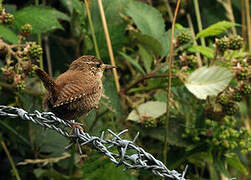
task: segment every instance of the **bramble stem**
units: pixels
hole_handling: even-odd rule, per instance
[[[87,0],[85,0],[85,4],[87,12],[88,19],[89,23],[92,36],[92,39],[93,41],[96,54],[96,55],[100,60],[100,55],[99,51],[96,37],[94,28],[91,16],[90,9],[89,5]]]
[[[194,4],[196,17],[197,21],[198,27],[199,32],[202,31],[203,27],[202,29],[202,25],[200,13],[198,0],[193,0]],[[205,47],[206,45],[205,40],[202,36],[200,39],[201,41],[201,45]]]
[[[250,12],[249,1],[247,0],[245,0],[246,12],[247,25],[248,37],[249,52],[251,52],[251,31],[250,16]]]
[[[12,158],[10,154],[6,145],[2,139],[1,144],[7,156],[12,167],[12,168],[17,180],[21,180],[20,176],[19,175],[18,170],[16,168]]]
[[[108,29],[106,20],[104,11],[102,3],[102,0],[98,0],[98,4],[101,18],[102,22],[105,35],[106,39],[107,47],[108,47],[108,51],[110,58],[111,64],[114,66],[116,66],[114,56],[111,42]],[[119,91],[120,93],[120,87],[118,75],[116,68],[112,68],[116,87],[118,93]]]
[[[169,112],[170,105],[171,89],[172,71],[173,56],[174,46],[173,42],[174,34],[175,25],[178,12],[180,4],[180,0],[178,0],[177,3],[176,7],[172,24],[171,34],[170,47],[169,55],[166,59],[167,62],[168,60],[168,81],[167,96],[166,113],[165,131],[165,141],[163,151],[164,164],[166,164],[167,159],[167,155],[168,139],[168,130]]]

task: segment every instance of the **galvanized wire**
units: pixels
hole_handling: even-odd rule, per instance
[[[81,146],[86,145],[97,150],[107,156],[112,162],[118,166],[120,165],[124,165],[125,169],[143,169],[152,171],[152,173],[158,176],[165,177],[178,180],[185,180],[185,174],[187,170],[187,166],[182,174],[174,170],[170,170],[160,161],[156,159],[149,153],[148,153],[143,149],[135,144],[135,141],[139,134],[138,132],[132,141],[124,139],[123,140],[120,136],[129,130],[124,130],[117,134],[112,131],[108,129],[107,131],[112,135],[110,139],[104,139],[105,132],[102,132],[100,137],[92,136],[80,129],[75,126],[72,128],[72,124],[57,117],[53,113],[49,112],[42,112],[36,111],[33,113],[29,113],[24,110],[20,108],[13,107],[0,105],[0,117],[16,118],[20,118],[23,120],[27,120],[46,128],[48,128],[56,131],[60,134],[71,139],[72,143],[65,148],[68,148],[76,143],[78,146],[80,154],[81,152]],[[108,150],[112,147],[116,147],[118,152],[119,153],[115,153]],[[128,151],[130,151],[130,155],[128,155]]]

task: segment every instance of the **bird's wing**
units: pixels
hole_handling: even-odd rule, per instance
[[[57,107],[70,103],[74,102],[84,97],[85,96],[93,94],[97,92],[97,90],[101,88],[101,87],[98,82],[92,81],[94,82],[82,83],[82,85],[81,85],[74,83],[69,83],[65,85],[59,93],[58,99],[57,100],[53,107]]]

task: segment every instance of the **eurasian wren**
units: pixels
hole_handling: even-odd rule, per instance
[[[59,76],[55,81],[43,70],[38,68],[35,71],[37,75],[42,81],[44,85],[48,92],[43,100],[43,108],[47,108],[48,110],[52,112],[58,117],[65,120],[71,120],[76,119],[84,114],[88,113],[92,109],[97,107],[101,98],[103,85],[101,79],[103,75],[104,70],[107,69],[116,68],[113,66],[104,64],[101,60],[94,56],[83,56],[72,62],[68,70]]]

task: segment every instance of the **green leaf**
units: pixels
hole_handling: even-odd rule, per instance
[[[122,107],[120,101],[119,96],[117,92],[113,76],[108,76],[107,73],[103,81],[104,89],[104,95],[108,97],[109,98],[102,98],[102,103],[105,104],[108,109],[115,113],[118,118],[121,118],[123,114],[122,109]]]
[[[228,156],[226,154],[226,162],[235,169],[242,173],[246,175],[248,174],[248,172],[244,165],[242,163],[239,158],[235,153],[234,155]]]
[[[144,47],[139,44],[138,45],[139,49],[139,53],[141,56],[141,58],[144,64],[145,70],[146,68],[147,73],[151,72],[151,67],[153,62],[153,58]]]
[[[81,11],[83,14],[83,4],[78,0],[60,0],[60,1],[65,8],[72,14],[73,13],[73,9],[75,9],[79,15],[80,13],[81,15]]]
[[[148,117],[157,118],[164,114],[166,111],[166,104],[165,102],[155,101],[148,101],[148,102],[141,104],[138,107],[138,111],[140,116],[143,117]],[[137,113],[135,109],[134,111],[133,109],[127,118],[129,120],[135,121],[139,123],[141,118],[140,118]]]
[[[0,24],[0,37],[4,39],[4,40],[14,44],[17,43],[18,39],[17,35],[12,31],[8,28]]]
[[[197,45],[193,45],[189,47],[188,50],[190,52],[196,53],[200,53],[210,59],[212,59],[214,55],[214,51],[210,48],[202,46]]]
[[[131,17],[138,28],[143,34],[149,35],[154,37],[157,39],[158,39],[164,34],[165,30],[165,26],[164,21],[160,12],[156,9],[150,6],[145,3],[135,1],[131,1],[128,5],[128,6],[126,10],[127,15]]]
[[[133,65],[137,70],[143,74],[145,74],[144,70],[143,69],[138,63],[139,62],[137,62],[129,56],[122,52],[118,53],[121,55]]]
[[[133,34],[140,42],[140,43],[146,47],[147,47],[147,50],[152,51],[156,56],[160,56],[161,54],[161,52],[163,48],[162,47],[162,43],[161,45],[160,41],[153,37],[149,35],[144,34],[136,32]]]
[[[128,36],[126,36],[125,31],[127,30],[125,30],[127,23],[122,19],[121,14],[125,14],[124,11],[126,6],[128,2],[127,0],[105,0],[104,2],[103,0],[103,5],[107,22],[107,25],[109,29],[109,32],[112,45],[115,55],[121,50],[124,45],[124,43],[128,40]],[[97,42],[101,57],[101,59],[103,59],[105,63],[109,62],[105,60],[109,59],[109,57],[107,49],[107,45],[103,27],[101,19],[98,5],[97,1],[93,1],[91,10],[92,20],[94,23],[95,21],[94,26]],[[95,53],[94,49],[92,52],[88,52],[93,54]]]
[[[233,75],[230,71],[225,68],[216,66],[211,66],[213,67],[202,67],[193,72],[188,78],[186,83],[185,84],[185,85],[190,92],[194,94],[197,98],[202,99],[206,99],[208,95],[209,96],[216,96],[227,87],[233,77]]]
[[[20,29],[22,25],[28,23],[32,25],[33,31],[32,31],[34,34],[43,33],[57,29],[64,29],[58,21],[58,19],[66,20],[69,21],[69,17],[63,13],[52,8],[44,6],[30,6],[25,8],[24,8],[14,13],[15,18],[15,22],[14,25],[19,29]]]
[[[205,29],[201,31],[196,35],[196,39],[201,38],[199,37],[204,37],[215,36],[220,34],[227,30],[227,29],[232,27],[238,24],[227,21],[221,21],[217,23],[212,25]]]

